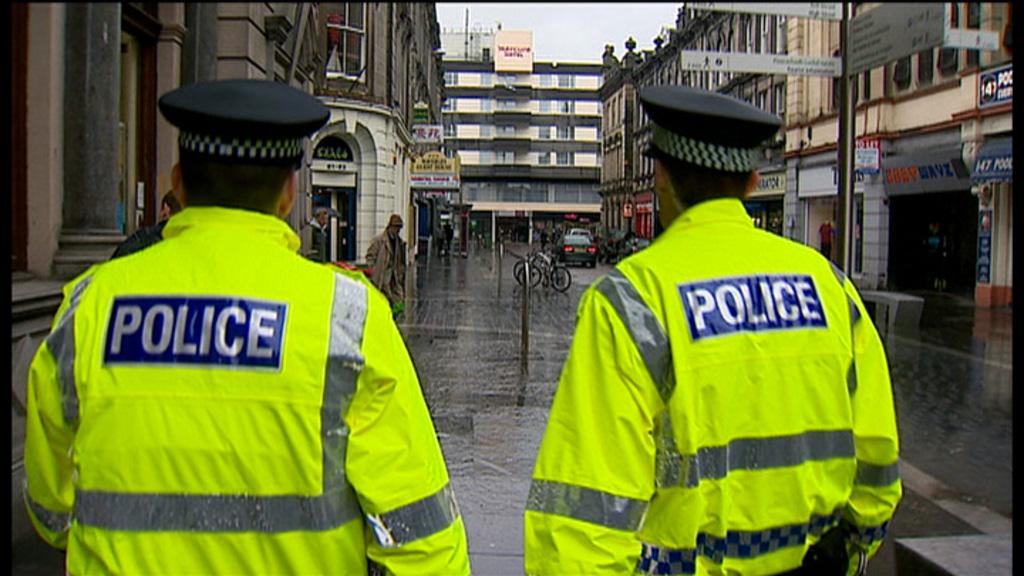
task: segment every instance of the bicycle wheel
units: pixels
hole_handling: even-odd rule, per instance
[[[513,274],[517,282],[520,286],[524,286],[525,272],[525,266],[524,261],[519,261],[514,265]],[[542,276],[541,272],[531,265],[530,277],[530,284],[531,288],[535,287],[540,283]]]
[[[571,272],[565,266],[555,266],[551,271],[550,275],[551,279],[551,283],[554,289],[560,292],[565,292],[570,287],[572,280]]]

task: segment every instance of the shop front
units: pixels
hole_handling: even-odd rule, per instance
[[[635,195],[634,200],[635,208],[634,226],[633,230],[636,235],[642,238],[653,239],[654,235],[654,192],[645,192]]]
[[[977,201],[970,193],[971,187],[968,171],[961,157],[961,148],[958,144],[927,151],[920,151],[886,157],[883,163],[885,188],[889,201],[889,256],[890,286],[897,290],[934,290],[968,294],[973,292],[976,279],[976,256],[978,236]]]
[[[978,198],[977,245],[975,269],[976,284],[974,294],[977,305],[988,307],[1006,306],[1012,302],[1012,138],[1008,133],[987,137],[976,155],[971,176],[972,193]]]
[[[410,172],[410,182],[413,200],[416,207],[415,229],[412,236],[415,240],[414,247],[414,256],[425,255],[434,247],[435,253],[440,247],[448,225],[453,228],[453,242],[465,237],[465,230],[460,228],[460,224],[468,224],[468,220],[460,217],[458,211],[454,209],[457,202],[460,185],[460,161],[458,157],[448,158],[439,152],[433,151],[413,160]]]
[[[799,172],[797,196],[803,215],[804,228],[802,235],[804,243],[816,249],[835,263],[841,259],[836,252],[836,239],[841,232],[838,220],[838,196],[839,182],[837,166],[834,162],[804,168]],[[851,220],[853,224],[852,274],[856,277],[863,273],[865,259],[864,248],[864,232],[865,192],[877,182],[877,177],[858,172],[855,176],[853,211]]]
[[[781,236],[783,232],[783,218],[784,198],[786,190],[786,174],[784,168],[760,174],[757,187],[743,203],[756,226]]]
[[[320,254],[322,250],[320,243],[325,241],[328,262],[357,260],[356,245],[357,205],[357,166],[351,146],[340,136],[327,136],[317,143],[313,153],[312,170],[312,179],[313,191],[312,195],[313,215],[320,208],[326,208],[330,217],[327,232],[324,236],[317,234],[311,235],[313,252]],[[307,227],[314,225],[312,219]]]

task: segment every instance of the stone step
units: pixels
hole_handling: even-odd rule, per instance
[[[1010,576],[1012,572],[1012,533],[1008,534],[951,536],[926,538],[905,538],[896,540],[896,572],[898,576],[910,575],[919,576]]]

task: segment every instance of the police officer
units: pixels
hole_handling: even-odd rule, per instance
[[[655,181],[664,233],[646,249],[626,259],[581,296],[574,339],[559,383],[536,463],[525,514],[525,562],[527,574],[591,574],[596,573],[709,574],[852,573],[879,547],[900,496],[897,430],[884,348],[851,281],[813,249],[755,228],[741,201],[756,187],[756,147],[779,130],[779,119],[733,98],[680,86],[656,86],[642,90],[639,96],[652,122]]]
[[[162,242],[134,255],[91,267],[68,285],[52,331],[35,356],[30,372],[25,458],[27,507],[36,530],[50,545],[67,549],[68,573],[193,574],[366,574],[370,560],[393,574],[469,574],[465,533],[436,436],[415,372],[384,298],[361,274],[311,262],[298,255],[299,239],[284,220],[293,206],[304,139],[325,124],[330,112],[315,98],[283,84],[253,80],[228,80],[182,87],[160,98],[161,113],[180,130],[180,163],[173,167],[172,184],[188,208],[169,219]]]

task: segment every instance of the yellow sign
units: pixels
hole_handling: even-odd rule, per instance
[[[532,31],[521,31],[499,30],[494,34],[494,59],[496,72],[533,72],[533,52]]]
[[[760,174],[760,176],[757,187],[750,195],[753,199],[755,197],[784,195],[786,191],[786,185],[787,179],[784,171],[770,173]]]
[[[458,175],[460,168],[459,157],[448,158],[439,152],[433,151],[427,153],[421,157],[414,160],[410,172],[417,173],[444,174],[451,174]]]

